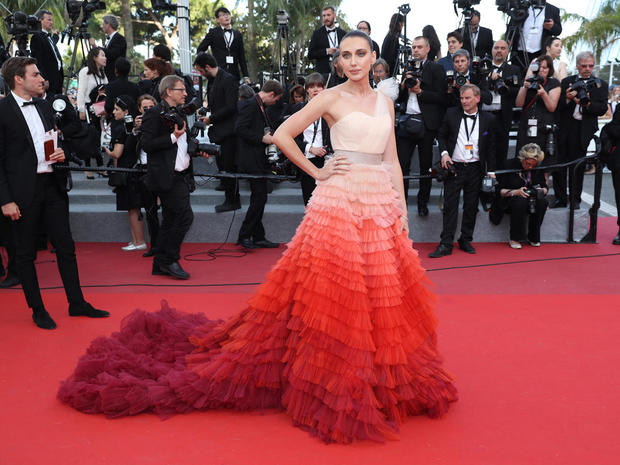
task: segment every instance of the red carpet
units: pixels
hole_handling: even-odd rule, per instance
[[[47,332],[34,327],[20,290],[0,290],[0,464],[255,464],[605,464],[617,463],[620,447],[617,434],[620,429],[620,348],[617,340],[620,333],[619,256],[620,248],[609,245],[614,225],[608,221],[597,245],[546,245],[514,251],[503,244],[479,244],[475,257],[455,249],[453,256],[423,262],[428,269],[484,265],[520,261],[524,263],[429,271],[440,298],[437,312],[441,321],[439,340],[447,369],[455,375],[460,399],[443,419],[411,418],[401,428],[401,441],[327,446],[291,425],[287,416],[279,411],[244,413],[216,411],[177,416],[163,422],[151,414],[115,420],[81,414],[57,402],[55,395],[59,381],[68,375],[92,338],[117,330],[121,319],[137,307],[154,311],[163,297],[180,310],[207,312],[209,317],[224,317],[242,308],[254,285],[224,286],[230,284],[259,282],[283,250],[261,250],[240,258],[222,258],[209,262],[183,262],[193,279],[184,283],[149,275],[149,259],[121,253],[118,244],[79,244],[78,255],[84,286],[137,283],[155,286],[85,289],[86,297],[98,307],[112,310],[112,318],[100,321],[67,317],[63,290],[48,290],[43,294],[48,309],[58,324],[58,330]],[[42,253],[38,266],[42,287],[60,284],[51,253]],[[208,246],[195,244],[184,248],[184,253],[196,252]],[[419,244],[421,256],[426,256],[433,244]],[[527,262],[534,259],[599,256]],[[191,285],[195,287],[164,287],[160,285]],[[220,284],[217,288],[199,285]]]

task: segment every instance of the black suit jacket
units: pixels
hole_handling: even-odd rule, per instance
[[[27,208],[33,200],[35,191],[38,161],[33,141],[25,119],[16,101],[10,93],[0,101],[0,206],[14,202],[21,208]],[[53,111],[50,104],[44,100],[35,98],[36,106],[46,131],[54,128],[53,117]],[[62,192],[66,191],[67,179],[67,170],[54,170],[53,174]]]
[[[52,44],[48,38],[48,34],[43,30],[32,35],[30,45],[31,56],[37,59],[37,65],[43,77],[49,81],[49,86],[48,93],[54,95],[62,92],[63,78],[64,80],[63,65],[58,70],[57,52],[59,57],[62,57],[56,45],[58,38],[57,34],[51,36]]]
[[[105,109],[108,114],[111,115],[114,107],[115,99],[120,96],[125,95],[131,97],[134,101],[135,104],[140,95],[140,90],[137,84],[129,81],[126,77],[121,77],[106,85],[106,90]]]
[[[198,45],[197,53],[206,52],[209,47],[211,47],[211,52],[217,62],[219,67],[225,70],[239,80],[241,76],[248,76],[248,72],[242,35],[239,31],[232,29],[233,35],[233,40],[230,46],[230,50],[227,49],[226,42],[224,36],[224,30],[219,26],[209,30],[202,42]],[[225,61],[227,56],[232,56],[235,63],[229,64]],[[239,72],[239,66],[241,69],[241,75]]]
[[[330,73],[330,55],[327,54],[327,49],[332,47],[329,41],[327,30],[325,26],[321,26],[321,27],[313,31],[309,45],[308,52],[308,58],[314,60],[315,60],[315,71],[324,74]],[[346,33],[347,32],[337,26],[336,30],[336,34],[338,38],[338,45]]]
[[[545,20],[552,19],[554,23],[553,27],[549,30],[543,28],[540,47],[540,50],[543,51],[544,45],[548,38],[554,36],[560,36],[562,29],[560,11],[557,7],[549,3],[546,3],[545,12]],[[521,26],[516,27],[516,32],[512,41],[515,45],[512,50],[515,51],[519,48],[521,33]],[[517,25],[512,18],[508,24],[506,35],[508,38],[508,32]]]
[[[257,95],[241,103],[235,126],[235,132],[237,136],[237,141],[236,164],[239,172],[255,174],[262,174],[270,172],[265,153],[265,145],[262,141],[264,134],[264,130],[267,124],[257,100],[259,97]]]
[[[208,100],[211,113],[210,119],[212,124],[209,129],[209,139],[214,143],[221,143],[222,140],[233,135],[235,130],[235,121],[237,113],[238,91],[239,86],[237,78],[220,68],[215,77],[209,80],[207,92],[208,92]]]
[[[427,60],[423,67],[422,72],[421,87],[422,91],[418,96],[418,100],[423,117],[425,128],[433,131],[438,129],[441,123],[446,107],[446,92],[447,86],[445,76],[445,72],[442,66],[435,62]],[[409,96],[409,89],[401,89],[397,101],[406,106]]]
[[[106,60],[105,73],[110,83],[116,79],[115,72],[115,62],[117,58],[126,56],[127,46],[126,39],[120,33],[116,32],[104,49],[105,50]]]
[[[586,150],[592,137],[598,130],[598,117],[604,115],[607,111],[608,85],[605,81],[601,80],[601,87],[593,89],[590,95],[591,103],[588,108],[582,107],[582,120],[580,125],[580,138],[583,150]],[[573,99],[567,103],[566,94],[568,87],[578,79],[578,75],[572,75],[561,81],[561,91],[559,104],[560,118],[560,128],[559,133],[561,139],[566,139],[576,105]]]
[[[501,96],[501,107],[500,120],[497,121],[505,131],[509,131],[511,125],[513,109],[515,105],[515,101],[521,84],[520,71],[518,67],[510,64],[505,61],[499,69],[501,72],[504,79],[511,76],[515,76],[519,77],[519,85],[515,86],[509,86],[506,94]]]
[[[493,172],[496,168],[496,139],[495,118],[493,114],[483,111],[479,111],[478,116],[479,120],[478,124],[479,134],[478,145],[480,162],[485,172]],[[463,116],[463,109],[454,107],[447,110],[437,136],[440,152],[447,151],[452,157],[457,140]]]
[[[471,43],[471,39],[468,33],[464,32],[463,28],[460,29],[460,31],[463,35],[464,40],[463,43],[463,48],[469,51],[474,56],[478,56],[482,58],[487,55],[492,57],[492,49],[494,44],[492,30],[484,27],[479,26],[478,39],[476,43],[476,47],[475,51],[472,51]]]
[[[381,57],[388,63],[390,76],[395,76],[396,67],[396,63],[398,58],[399,42],[399,35],[387,34],[382,44],[381,49]]]
[[[162,110],[166,105],[164,101],[149,109],[144,113],[143,120],[141,127],[141,147],[147,154],[148,159],[147,172],[145,183],[149,190],[156,192],[161,191],[168,191],[172,186],[178,147],[176,143],[172,143],[170,130],[163,122],[160,116]],[[192,162],[190,158],[190,164],[189,169],[192,173]]]

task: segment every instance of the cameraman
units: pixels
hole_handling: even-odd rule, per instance
[[[148,157],[146,185],[161,201],[163,219],[152,268],[152,275],[166,275],[180,279],[187,279],[191,276],[179,264],[181,244],[193,221],[193,214],[190,203],[190,193],[194,188],[192,162],[187,150],[188,143],[186,131],[186,121],[180,126],[176,123],[171,129],[159,114],[163,112],[173,112],[176,107],[185,103],[186,92],[183,78],[171,74],[162,79],[159,86],[161,102],[145,112],[142,121],[142,147]],[[185,116],[177,112],[178,117],[185,119]]]
[[[578,74],[567,77],[561,82],[561,92],[559,104],[560,118],[560,126],[558,146],[559,162],[563,163],[585,157],[590,140],[598,130],[598,117],[604,115],[607,110],[607,104],[608,84],[604,81],[593,77],[594,63],[594,55],[588,51],[577,54],[576,61]],[[563,168],[553,174],[553,183],[555,199],[550,208],[567,207],[566,178],[567,169]],[[573,169],[569,166],[569,185],[572,184],[577,209],[580,205],[585,163],[577,168],[576,177],[573,181]]]
[[[453,76],[448,75],[446,79],[447,83],[447,107],[461,107],[460,88],[466,84],[472,84],[479,88],[480,92],[480,101],[479,105],[484,104],[490,104],[494,101],[491,93],[488,89],[488,84],[485,76],[478,71],[470,69],[471,62],[469,52],[463,49],[459,49],[454,52],[452,56],[453,60],[454,74]]]
[[[441,65],[427,59],[430,48],[429,41],[420,35],[413,40],[412,49],[415,65],[408,64],[401,86],[400,93],[397,101],[406,112],[399,119],[399,127],[397,133],[397,150],[400,164],[404,175],[409,175],[412,157],[416,147],[418,147],[420,166],[420,173],[427,174],[432,165],[433,151],[433,143],[445,111],[445,96],[446,88],[445,73]],[[432,179],[421,179],[418,195],[418,216],[427,216]],[[405,197],[408,197],[409,180],[404,180]],[[418,131],[411,131],[410,121],[415,121]]]
[[[548,191],[544,173],[540,170],[530,171],[544,160],[544,154],[539,146],[533,142],[524,146],[519,150],[517,158],[512,159],[507,162],[506,169],[523,169],[524,171],[505,174],[501,176],[499,191],[505,207],[510,213],[510,237],[509,244],[512,249],[522,249],[521,241],[525,240],[526,236],[525,231],[527,222],[527,239],[530,245],[540,247],[540,230],[547,208],[547,201],[545,197]]]
[[[31,56],[36,59],[42,75],[48,83],[48,94],[53,95],[61,93],[64,79],[62,57],[56,45],[59,39],[58,31],[53,30],[53,16],[52,12],[45,10],[40,10],[35,14],[41,24],[41,31],[33,34],[30,43]]]
[[[266,147],[272,143],[272,135],[276,128],[267,114],[265,108],[276,103],[282,95],[283,91],[281,84],[274,80],[267,80],[259,92],[241,103],[235,127],[237,138],[236,164],[240,172],[258,175],[269,174],[269,168],[265,151]],[[247,249],[260,248],[275,248],[280,245],[266,239],[262,219],[268,194],[267,179],[256,178],[250,180],[251,195],[248,209],[240,230],[237,243]]]
[[[476,10],[472,10],[470,26],[470,30],[466,30],[462,27],[459,31],[463,37],[463,48],[469,51],[474,56],[478,56],[483,57],[492,55],[493,39],[492,30],[479,25],[480,21],[480,12]]]

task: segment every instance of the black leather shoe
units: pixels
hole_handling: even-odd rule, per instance
[[[38,327],[44,329],[49,329],[49,330],[57,328],[56,324],[47,311],[42,306],[37,308],[33,309],[33,314],[32,316],[33,320]]]
[[[425,217],[429,215],[429,211],[427,205],[425,204],[419,204],[418,207],[418,216],[423,217]]]
[[[553,209],[560,208],[565,208],[567,207],[567,203],[566,201],[562,201],[558,199],[555,199],[549,206],[549,208]]]
[[[612,242],[613,245],[620,245],[620,230],[617,235],[615,237]]]
[[[18,276],[10,272],[9,272],[4,280],[5,281],[0,282],[0,288],[8,288],[19,285],[20,283]]]
[[[259,247],[249,238],[243,238],[245,239],[241,239],[236,243],[246,249],[254,249]]]
[[[278,243],[272,242],[266,239],[262,239],[264,240],[253,241],[254,245],[259,248],[278,248],[280,244]]]
[[[82,302],[81,304],[69,304],[69,316],[84,316],[92,318],[102,318],[107,317],[111,314],[106,311],[95,309],[90,303],[86,302]]]
[[[458,243],[459,248],[463,251],[470,254],[475,254],[476,252],[475,248],[471,245],[471,242],[463,240],[459,240]]]
[[[154,256],[155,253],[152,248],[149,248],[142,256],[147,258],[150,257]]]
[[[174,262],[169,265],[159,265],[159,269],[162,273],[178,279],[182,279],[185,280],[190,278],[190,274],[183,270],[178,262]]]
[[[152,267],[152,275],[158,276],[161,275],[165,275],[168,273],[166,273],[160,269],[160,267],[158,263],[154,261]]]
[[[215,206],[215,212],[219,213],[224,212],[237,210],[241,208],[240,202],[233,203],[225,202],[223,203]]]
[[[439,244],[435,251],[431,252],[429,255],[430,258],[438,258],[452,254],[452,248],[447,246],[443,244]]]

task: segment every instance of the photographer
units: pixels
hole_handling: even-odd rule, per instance
[[[56,45],[59,39],[58,31],[53,30],[53,16],[52,12],[45,10],[40,10],[35,14],[41,24],[41,31],[32,35],[30,43],[31,56],[37,59],[38,67],[48,84],[47,92],[52,95],[62,93],[64,75],[62,57]]]
[[[237,138],[236,164],[240,172],[259,175],[269,174],[269,169],[265,149],[272,144],[272,134],[276,129],[267,114],[265,108],[276,103],[282,95],[283,91],[281,84],[274,80],[268,80],[257,94],[243,102],[240,108],[235,126],[235,131]],[[280,245],[266,239],[262,219],[267,198],[267,179],[250,179],[250,185],[251,191],[250,204],[238,235],[238,244],[245,248],[275,248]]]
[[[616,208],[620,210],[620,106],[616,106],[612,121],[606,124],[601,131],[601,138],[602,152],[608,167],[611,172],[616,204]],[[611,244],[620,245],[620,229]],[[618,215],[618,226],[620,227],[620,215]]]
[[[578,74],[567,77],[561,82],[561,93],[559,102],[560,120],[560,125],[558,145],[559,162],[562,163],[578,159],[585,156],[591,139],[598,130],[598,117],[604,115],[607,110],[607,102],[608,84],[604,81],[593,76],[594,64],[594,56],[591,51],[578,53],[576,60]],[[566,177],[568,169],[564,168],[552,174],[555,199],[549,208],[559,208],[567,206]],[[573,190],[577,209],[580,205],[585,163],[578,168],[574,181],[572,167],[568,170]]]
[[[204,53],[199,53],[194,61],[194,67],[202,76],[208,79],[208,86],[207,90],[210,115],[201,117],[202,121],[210,126],[208,132],[210,142],[221,145],[220,155],[216,157],[218,169],[229,173],[236,173],[235,159],[236,141],[234,128],[237,112],[238,90],[239,86],[236,78],[219,67],[215,58],[211,55]],[[224,203],[215,206],[215,212],[233,211],[241,208],[240,201],[238,181],[232,178],[223,178],[221,182],[225,193]]]
[[[399,117],[397,135],[397,151],[403,175],[409,175],[412,157],[416,147],[418,147],[420,166],[420,173],[427,174],[432,165],[433,150],[433,143],[445,111],[445,97],[446,87],[445,74],[441,65],[427,59],[430,47],[426,38],[419,36],[414,39],[412,45],[413,61],[407,65],[402,83],[399,97],[397,101],[405,112]],[[421,179],[417,202],[419,216],[428,216],[428,202],[430,198],[431,184],[431,179]],[[409,180],[404,180],[405,197],[408,197]]]
[[[335,25],[336,15],[334,7],[330,6],[325,6],[321,12],[323,26],[320,27],[313,31],[308,48],[308,58],[315,61],[315,71],[325,75],[330,74],[330,65],[339,46],[340,41],[346,33],[343,29]]]
[[[481,73],[481,71],[470,67],[471,64],[469,52],[463,49],[459,49],[454,52],[452,56],[453,59],[454,73],[446,73],[446,77],[447,87],[446,91],[447,95],[447,106],[460,108],[461,104],[460,93],[460,88],[466,84],[472,84],[479,88],[481,95],[480,104],[491,104],[493,100],[493,96],[489,90],[486,76]]]
[[[460,88],[462,109],[455,107],[448,109],[439,130],[437,138],[441,152],[441,167],[448,172],[444,176],[444,193],[443,226],[440,243],[434,252],[428,255],[432,258],[438,258],[451,254],[458,220],[459,198],[463,190],[463,212],[460,237],[458,241],[459,249],[474,255],[476,251],[472,244],[481,187],[484,174],[495,178],[495,117],[491,114],[477,109],[480,99],[480,89],[474,85],[466,84]]]
[[[126,56],[127,44],[126,39],[118,32],[119,24],[118,18],[113,15],[105,15],[102,19],[102,24],[101,29],[106,34],[107,40],[106,40],[103,48],[107,61],[105,68],[105,74],[110,83],[116,79],[114,66],[117,58]],[[89,38],[89,42],[92,48],[96,46],[94,39]]]
[[[470,30],[466,30],[462,27],[459,31],[463,37],[463,48],[470,52],[472,56],[476,56],[483,57],[492,55],[492,48],[494,44],[492,30],[479,25],[480,21],[480,12],[476,10],[472,10],[470,26],[471,26]]]
[[[544,154],[539,146],[534,143],[529,143],[520,149],[517,157],[508,161],[505,169],[524,169],[522,171],[502,175],[499,184],[499,190],[503,205],[510,213],[510,237],[509,244],[512,249],[522,249],[521,242],[527,238],[529,244],[535,247],[540,247],[540,231],[547,207],[546,195],[548,190],[544,174],[541,170],[530,171],[544,160]],[[526,223],[527,225],[527,237],[526,234]]]

